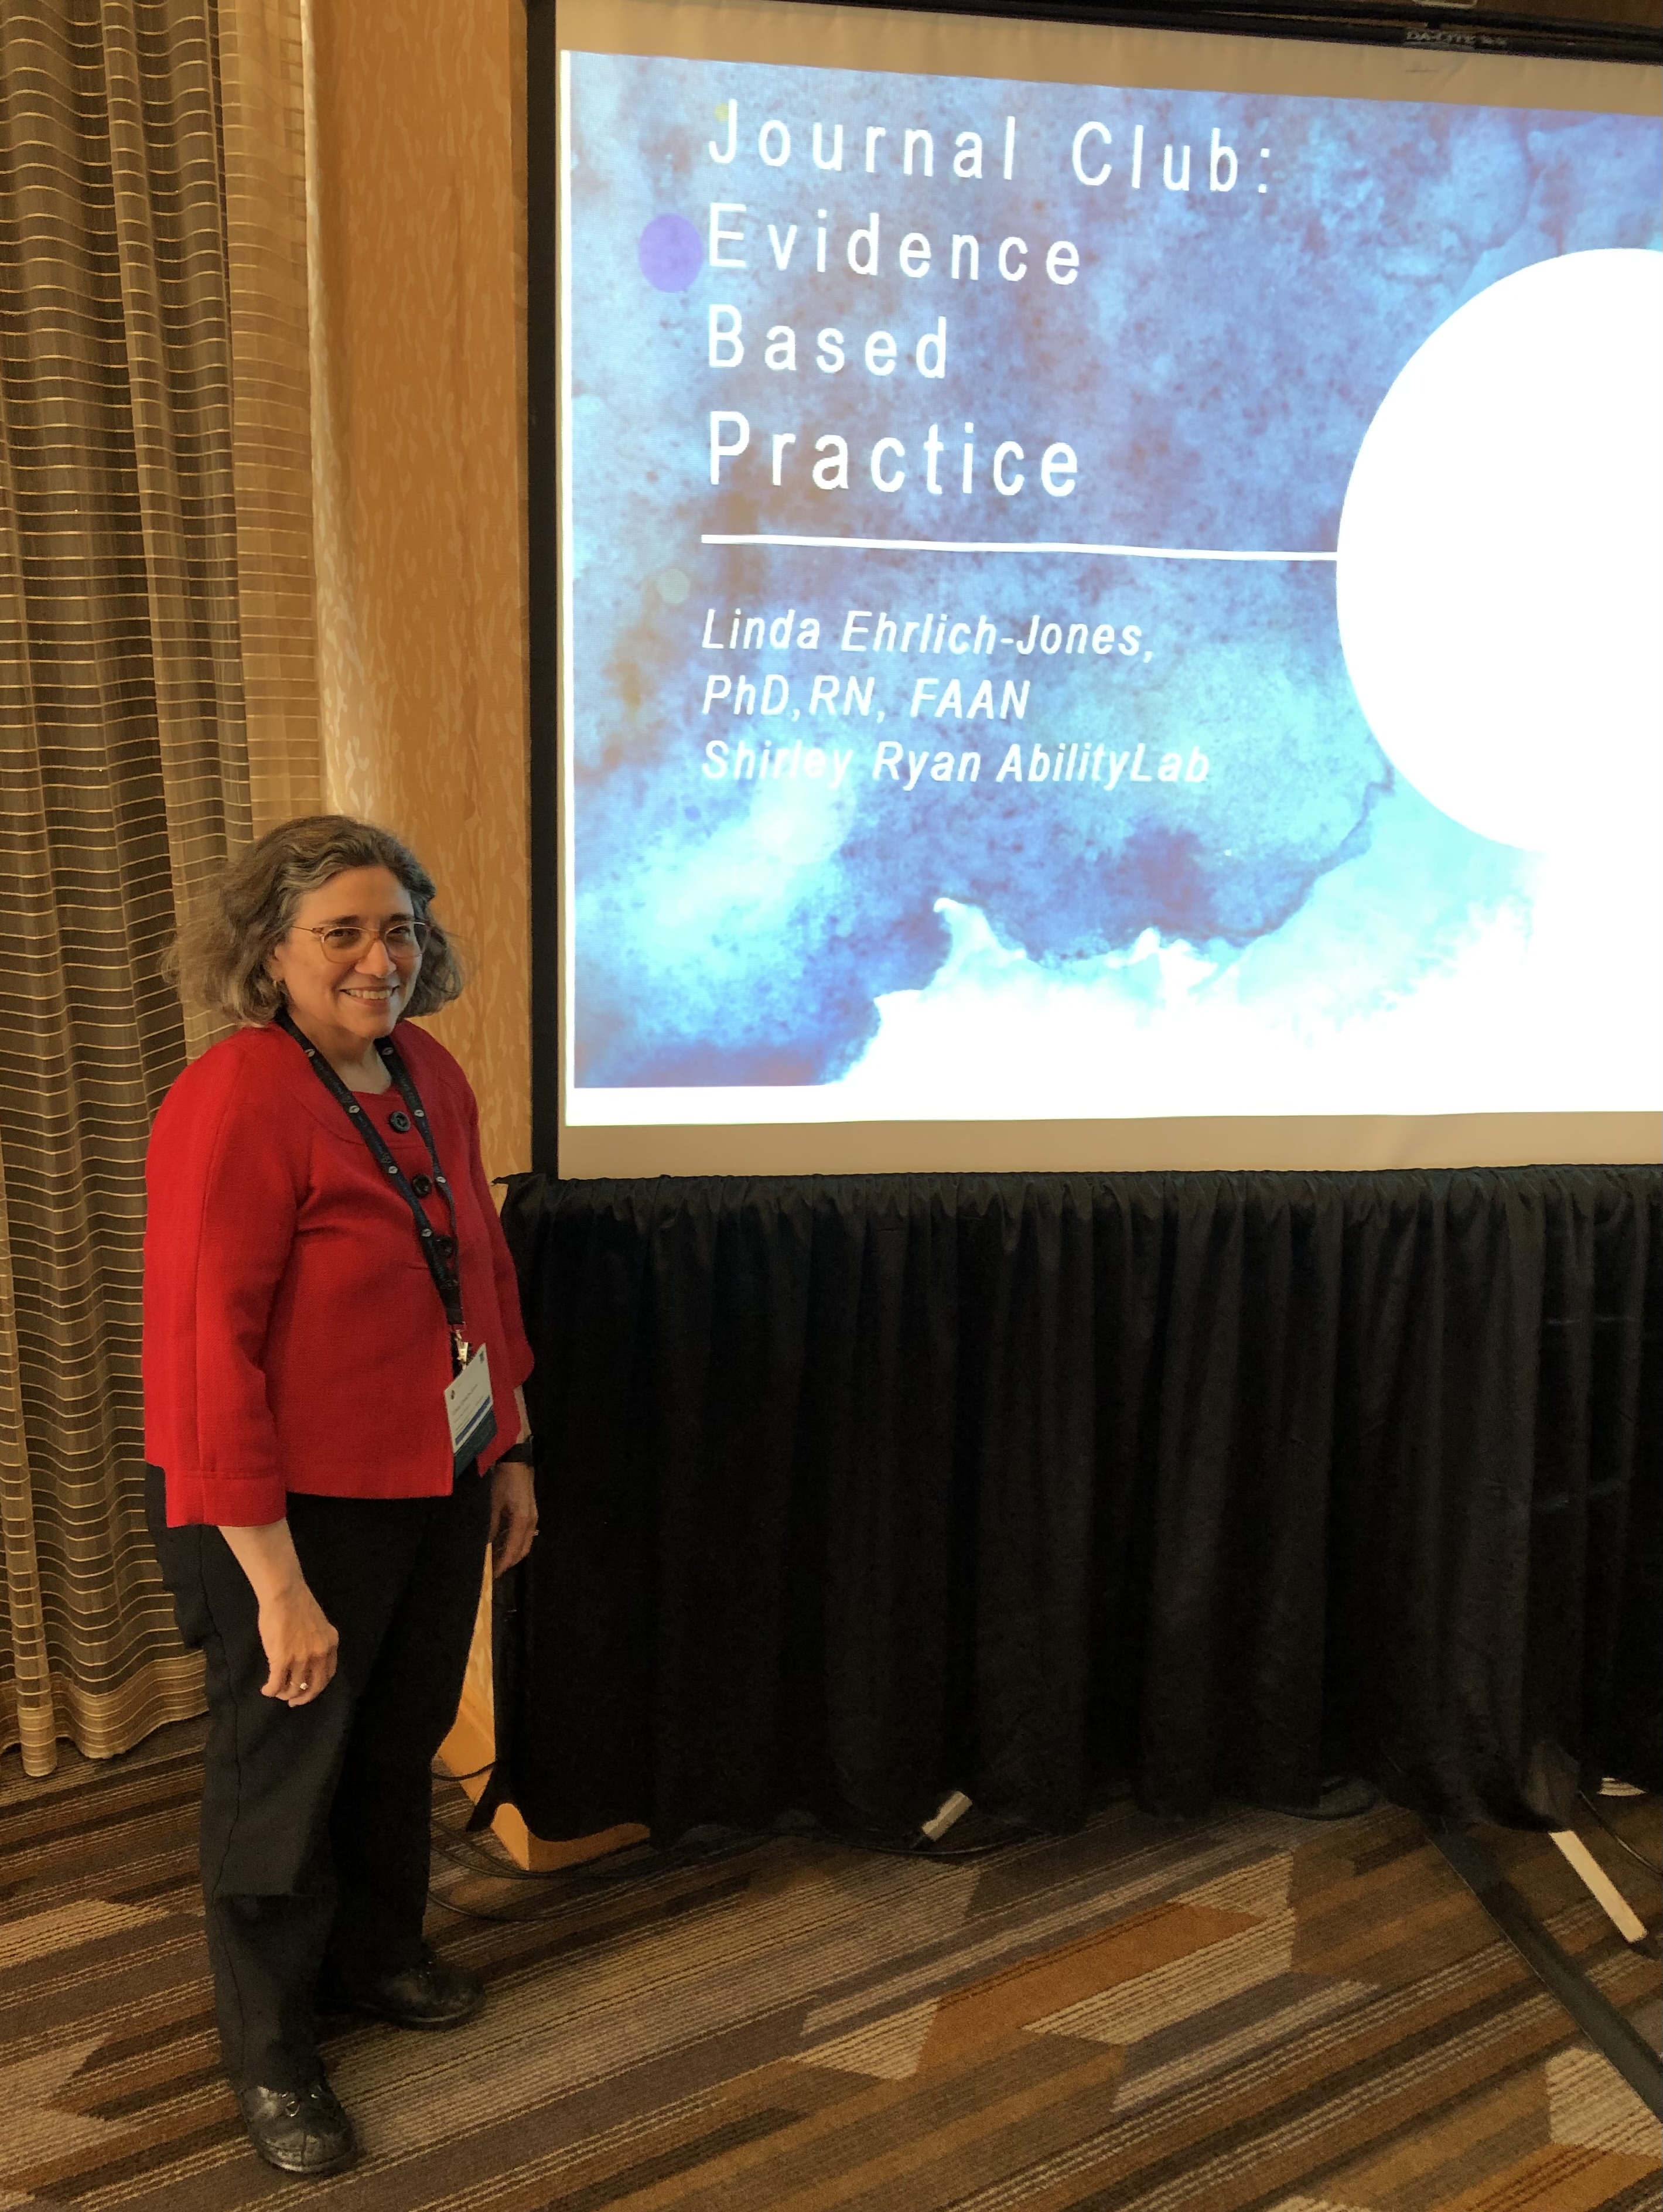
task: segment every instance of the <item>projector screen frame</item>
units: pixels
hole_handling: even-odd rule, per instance
[[[1656,64],[1663,61],[1663,26],[1572,17],[1551,12],[1480,9],[1477,0],[1273,0],[1273,4],[1256,5],[1250,0],[1127,0],[1124,5],[1108,0],[846,0],[851,7],[890,12],[914,12],[1225,35],[1438,48],[1474,53]],[[804,0],[805,4],[835,4],[835,0]]]
[[[1562,1160],[1655,1161],[1663,1158],[1663,1119],[1646,1113],[1320,1117],[1343,1142],[1331,1158],[1314,1118],[1195,1117],[1188,1121],[870,1123],[810,1121],[659,1127],[652,1132],[659,1174],[810,1173],[1128,1170],[1219,1167],[1253,1170],[1520,1165]],[[525,98],[527,214],[526,471],[531,852],[562,853],[561,720],[562,700],[557,172],[559,52],[556,0],[527,0]],[[1106,4],[1063,0],[792,0],[794,4],[1162,31],[1654,66],[1663,64],[1663,30],[1626,23],[1477,10],[1471,0],[1373,0],[1350,6],[1343,0],[1186,0],[1186,4]],[[644,1133],[634,1127],[563,1127],[565,953],[561,870],[532,866],[531,904],[532,1166],[553,1178],[623,1176]],[[1585,1143],[1553,1146],[1554,1126],[1608,1124],[1610,1148],[1591,1155]],[[732,1164],[737,1139],[747,1140],[748,1165]]]

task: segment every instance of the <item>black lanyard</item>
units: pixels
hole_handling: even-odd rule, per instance
[[[442,1195],[451,1227],[447,1237],[434,1231],[415,1190],[379,1130],[335,1069],[299,1028],[285,1006],[277,1012],[274,1021],[301,1047],[319,1080],[355,1124],[375,1161],[410,1210],[422,1254],[441,1301],[451,1334],[454,1371],[459,1373],[470,1354],[464,1335],[458,1271],[458,1243],[455,1206],[420,1095],[390,1037],[374,1040],[376,1050],[422,1136],[432,1165],[434,1185]]]

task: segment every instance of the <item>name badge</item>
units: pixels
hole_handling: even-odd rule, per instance
[[[458,1472],[478,1456],[497,1433],[487,1349],[482,1346],[473,1352],[444,1394],[453,1454],[454,1469]]]

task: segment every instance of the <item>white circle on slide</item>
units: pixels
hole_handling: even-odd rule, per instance
[[[1338,621],[1348,671],[1366,720],[1393,765],[1432,804],[1475,832],[1534,851],[1655,838],[1663,785],[1663,253],[1612,248],[1562,256],[1506,276],[1461,307],[1418,349],[1395,380],[1364,436],[1346,493],[1338,542]]]

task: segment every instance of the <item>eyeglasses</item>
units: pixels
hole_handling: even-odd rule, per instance
[[[358,960],[378,939],[396,964],[418,961],[431,934],[429,924],[400,915],[377,926],[347,921],[304,927],[300,933],[313,934],[329,959],[343,963]]]

